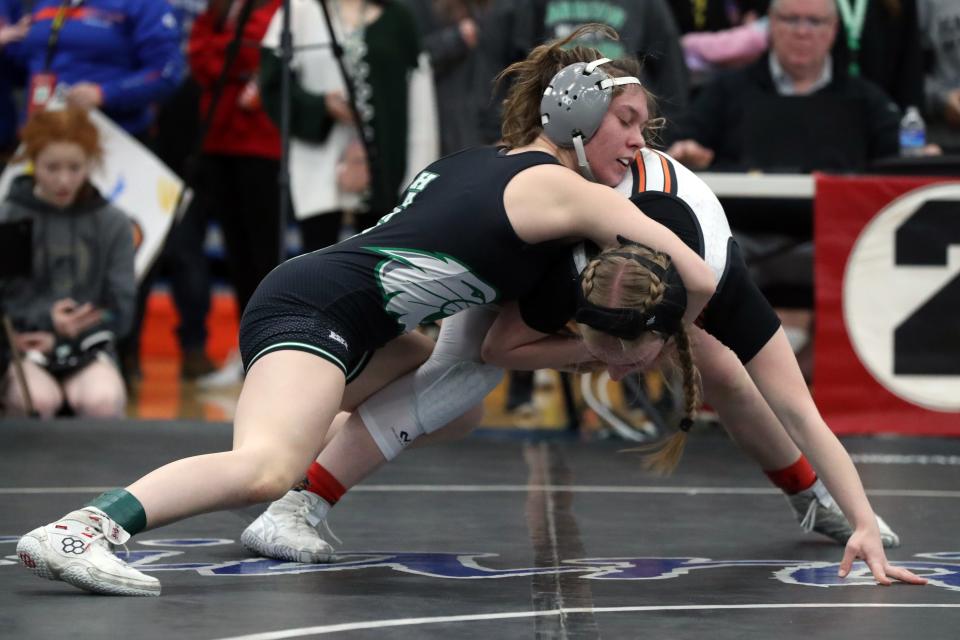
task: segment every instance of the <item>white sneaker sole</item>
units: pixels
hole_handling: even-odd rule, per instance
[[[265,542],[248,528],[241,535],[241,543],[249,550],[263,557],[307,564],[326,564],[334,562],[336,558],[336,553],[317,553],[304,551],[285,545]]]
[[[45,534],[41,531],[28,533],[20,539],[17,546],[17,554],[21,564],[35,575],[50,580],[59,580],[85,591],[108,595],[131,596],[159,596],[161,591],[160,582],[139,585],[111,582],[98,578],[91,573],[96,570],[84,563],[78,562],[70,563],[59,572],[46,561],[42,542],[39,536]]]

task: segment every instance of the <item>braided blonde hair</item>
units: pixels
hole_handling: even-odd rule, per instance
[[[632,253],[651,261],[666,269],[670,266],[671,259],[668,255],[640,245],[628,244],[603,251],[587,265],[582,277],[583,295],[589,301],[600,306],[632,308],[645,312],[657,306],[666,294],[667,284],[641,263],[619,254]],[[684,427],[690,427],[700,403],[700,376],[694,361],[689,335],[683,326],[675,335],[677,361],[683,376],[685,407]],[[629,450],[646,452],[643,467],[662,475],[670,474],[678,463],[686,444],[687,432],[683,428],[663,443]],[[598,338],[603,333],[586,325],[580,325],[580,331],[586,341]],[[623,349],[628,350],[635,346],[635,341],[620,339]]]
[[[612,307],[633,308],[643,312],[654,307],[661,302],[666,292],[666,283],[660,281],[647,267],[621,254],[632,253],[648,260],[666,269],[671,262],[668,255],[640,245],[630,244],[606,249],[589,262],[582,275],[582,284],[584,297],[595,304]],[[588,326],[584,326],[585,335],[597,331]]]
[[[694,361],[689,335],[684,326],[675,335],[677,357],[682,372],[685,402],[685,417],[679,430],[662,443],[658,443],[637,449],[647,453],[643,462],[644,468],[660,475],[669,475],[674,471],[682,455],[687,439],[687,430],[691,426],[700,403],[700,375]]]

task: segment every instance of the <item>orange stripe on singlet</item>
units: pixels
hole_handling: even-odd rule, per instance
[[[637,175],[637,183],[635,186],[635,193],[641,193],[646,190],[646,176],[645,161],[642,154],[639,150],[635,155],[635,159],[638,170]]]
[[[664,178],[663,191],[665,193],[672,193],[671,182],[671,175],[667,159],[663,155],[657,154],[661,164]]]

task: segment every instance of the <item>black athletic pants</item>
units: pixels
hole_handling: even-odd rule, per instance
[[[252,156],[205,154],[201,162],[201,176],[198,182],[198,195],[202,200],[202,205],[219,224],[223,234],[227,264],[241,314],[257,286],[266,274],[280,262],[279,237],[279,189],[277,180],[279,165],[277,160]]]

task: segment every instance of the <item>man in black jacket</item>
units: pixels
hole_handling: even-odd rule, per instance
[[[876,159],[898,153],[899,107],[876,85],[860,77],[851,77],[842,65],[835,65],[830,53],[838,31],[838,14],[833,0],[774,0],[769,8],[771,53],[748,67],[722,75],[704,87],[679,126],[669,153],[693,169],[791,171],[833,170],[838,171],[861,171]]]

